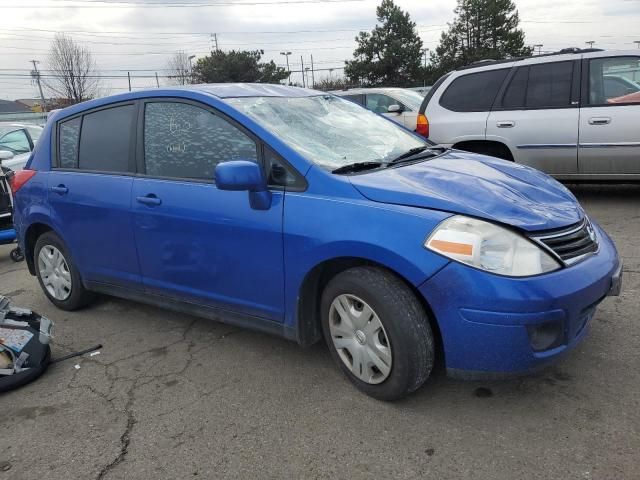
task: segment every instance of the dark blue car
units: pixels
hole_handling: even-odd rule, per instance
[[[470,377],[525,373],[557,357],[581,341],[601,299],[619,293],[621,264],[612,240],[584,211],[567,188],[536,170],[490,157],[438,148],[391,122],[348,101],[320,92],[284,86],[222,84],[142,91],[82,103],[53,114],[25,170],[14,177],[16,228],[31,274],[36,275],[46,296],[58,307],[69,311],[86,305],[96,292],[138,300],[279,335],[309,346],[324,337],[337,364],[357,387],[376,398],[395,399],[415,390],[428,378],[438,350],[449,374]]]

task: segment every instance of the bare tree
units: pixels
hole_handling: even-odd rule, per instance
[[[71,37],[60,32],[54,38],[48,58],[48,76],[42,76],[44,85],[51,94],[72,103],[78,103],[95,97],[98,93],[100,79],[96,72],[96,66],[92,55],[88,48],[75,42]]]
[[[185,51],[178,51],[171,57],[167,63],[168,74],[169,78],[176,82],[177,84],[182,85],[193,83],[192,67],[188,55]]]

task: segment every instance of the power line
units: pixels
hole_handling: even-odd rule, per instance
[[[85,35],[119,35],[124,34],[153,35],[163,36],[166,35],[204,35],[209,36],[212,32],[178,32],[156,31],[141,32],[121,31],[101,31],[75,30],[55,30],[26,27],[22,26],[18,28],[4,28],[1,30],[16,31],[35,31],[53,33],[63,33]],[[217,31],[218,34],[238,34],[242,35],[253,34],[290,34],[313,33],[360,32],[358,31],[369,30],[374,27],[370,24],[369,25],[348,29],[311,29],[284,31],[285,30],[255,31]],[[448,24],[427,24],[423,25],[417,25],[418,29],[430,27],[446,27]]]
[[[36,5],[0,6],[0,8],[23,9],[66,9],[70,8],[79,9],[101,9],[105,8],[118,9],[141,8],[139,7],[150,8],[197,8],[212,7],[243,6],[275,5],[282,4],[311,4],[334,3],[346,3],[363,2],[368,0],[273,0],[275,1],[253,2],[222,2],[194,4],[174,3],[138,3],[128,2],[128,4],[108,5]],[[79,0],[73,0],[75,3]]]

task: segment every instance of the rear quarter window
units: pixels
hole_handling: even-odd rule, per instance
[[[473,73],[463,75],[454,79],[441,96],[439,104],[446,109],[458,112],[475,112],[490,111],[497,94],[510,69],[506,68]]]
[[[77,117],[59,124],[58,138],[59,144],[58,150],[59,152],[58,166],[61,168],[77,168],[78,149],[81,121],[81,117]]]

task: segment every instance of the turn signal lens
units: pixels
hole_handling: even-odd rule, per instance
[[[417,121],[416,132],[426,138],[428,138],[429,134],[429,123],[427,117],[423,114],[419,114],[417,118]]]
[[[562,268],[560,264],[546,252],[537,245],[522,235],[492,223],[481,220],[460,215],[456,215],[447,219],[441,223],[425,242],[424,246],[429,249],[451,259],[482,270],[502,275],[521,277],[549,272]]]

